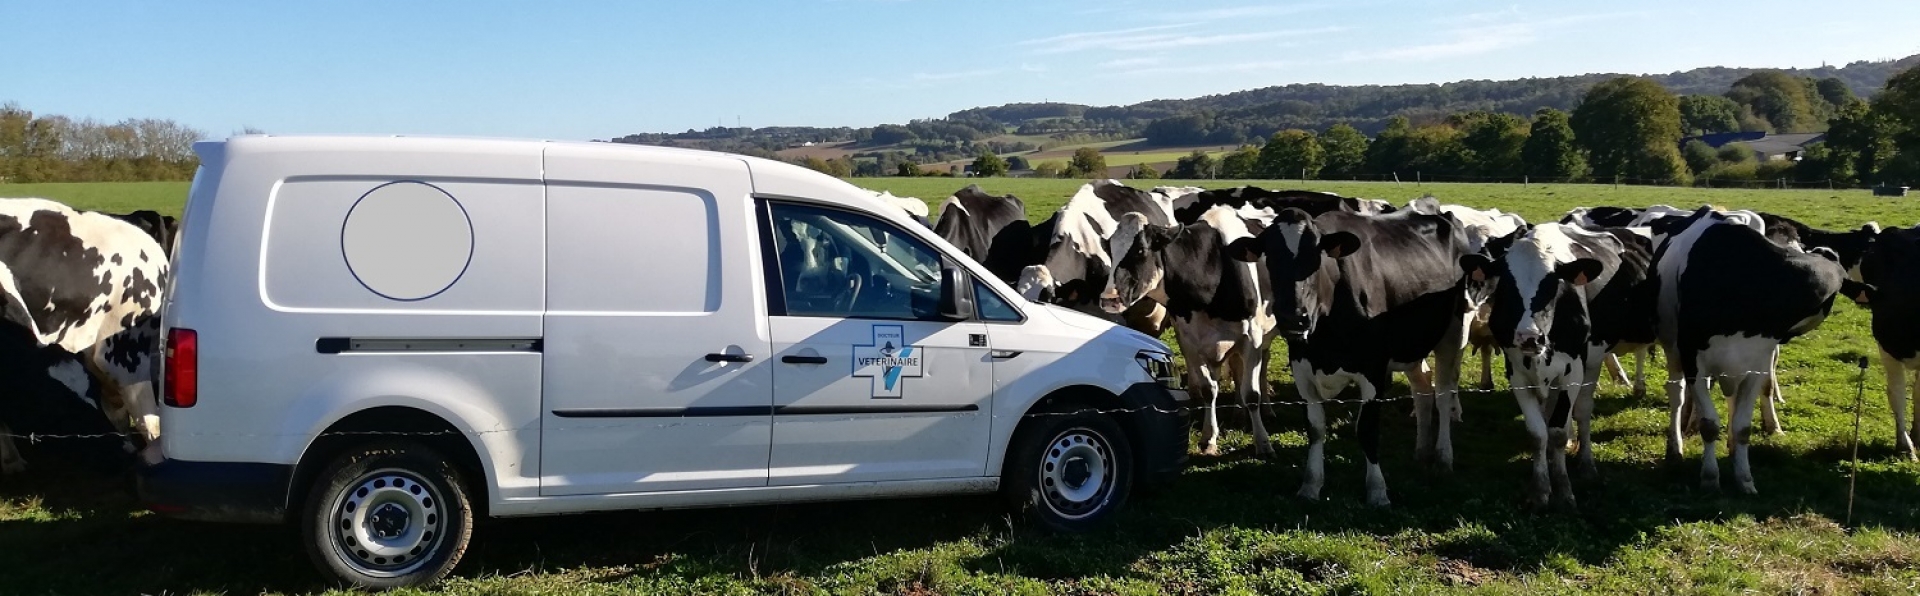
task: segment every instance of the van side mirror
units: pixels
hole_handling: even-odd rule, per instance
[[[941,277],[941,289],[939,303],[939,313],[942,318],[951,321],[960,321],[973,319],[975,312],[975,304],[972,278],[964,268],[949,262],[943,266]]]

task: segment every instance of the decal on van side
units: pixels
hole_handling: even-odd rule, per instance
[[[853,376],[872,378],[872,398],[903,398],[903,378],[918,378],[924,375],[924,351],[918,346],[909,345],[904,341],[903,325],[875,325],[872,329],[873,343],[853,346]]]

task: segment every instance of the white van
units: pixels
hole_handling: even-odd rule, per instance
[[[620,144],[379,136],[245,136],[194,146],[201,160],[181,222],[165,304],[159,439],[144,450],[139,492],[149,509],[172,516],[211,521],[296,522],[315,564],[338,582],[366,587],[412,586],[445,576],[465,550],[475,518],[1004,491],[1032,520],[1051,528],[1077,531],[1111,517],[1135,487],[1165,481],[1186,462],[1185,402],[1163,342],[1086,315],[1018,300],[1016,292],[901,211],[840,180],[793,165],[729,154]]]

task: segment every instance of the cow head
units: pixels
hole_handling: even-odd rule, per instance
[[[1082,214],[1078,217],[1064,213],[1053,230],[1042,263],[1052,278],[1053,303],[1069,305],[1094,299],[1107,280],[1111,261],[1104,245],[1110,230],[1111,220],[1104,222],[1092,214]]]
[[[1115,263],[1100,298],[1100,307],[1106,312],[1116,314],[1124,312],[1140,300],[1161,289],[1166,273],[1162,250],[1179,234],[1179,228],[1172,226],[1152,226],[1144,215],[1137,213],[1127,213],[1120,218],[1117,228],[1109,240],[1109,253]]]
[[[1233,258],[1245,262],[1259,262],[1264,258],[1273,293],[1271,307],[1280,333],[1291,340],[1303,340],[1312,333],[1321,316],[1330,312],[1338,270],[1335,260],[1351,255],[1361,247],[1359,237],[1346,231],[1323,233],[1309,214],[1299,208],[1287,208],[1277,213],[1273,222],[1257,236],[1235,240],[1228,245],[1228,252]]]
[[[1023,268],[1015,285],[1016,291],[1024,298],[1031,302],[1044,303],[1051,303],[1054,299],[1055,282],[1049,270],[1043,265],[1034,265]]]
[[[1572,239],[1567,236],[1565,224],[1545,224],[1531,229],[1512,241],[1500,259],[1494,259],[1484,254],[1467,254],[1460,259],[1468,279],[1496,279],[1490,326],[1499,345],[1518,349],[1528,356],[1540,356],[1550,350],[1556,315],[1565,298],[1577,298],[1570,303],[1577,306],[1585,303],[1575,295],[1581,287],[1602,276],[1605,267],[1598,259],[1574,257]]]
[[[1920,280],[1909,273],[1920,260],[1920,224],[1912,228],[1891,228],[1883,230],[1874,227],[1874,236],[1850,274],[1851,278],[1842,282],[1842,293],[1857,304],[1867,308],[1882,300],[1882,293],[1890,293],[1895,300],[1911,300],[1902,294],[1911,295],[1920,285],[1914,282]]]
[[[1469,253],[1462,257],[1463,278],[1461,282],[1465,285],[1466,311],[1479,310],[1491,301],[1505,271],[1504,266],[1480,267],[1467,266],[1470,259],[1477,263],[1500,264],[1515,241],[1528,234],[1530,226],[1521,225],[1505,236],[1492,236],[1486,226],[1466,226]]]

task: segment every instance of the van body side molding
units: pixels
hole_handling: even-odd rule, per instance
[[[469,338],[447,337],[415,338],[377,338],[321,337],[315,343],[316,352],[323,354],[362,353],[445,352],[519,352],[540,353],[543,349],[543,338]]]
[[[922,414],[978,412],[980,406],[973,404],[952,406],[938,405],[885,404],[869,406],[738,406],[674,408],[592,408],[553,410],[552,415],[562,418],[689,418],[712,417],[842,415]]]

